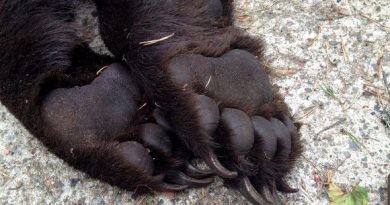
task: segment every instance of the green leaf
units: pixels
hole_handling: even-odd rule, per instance
[[[354,204],[359,204],[366,205],[368,202],[368,196],[367,191],[364,187],[356,186],[354,187],[353,188],[351,194],[355,200],[356,203]]]
[[[367,205],[368,201],[368,195],[366,189],[362,187],[358,186],[356,186],[352,187],[352,191],[348,193],[344,191],[339,187],[333,183],[331,178],[329,178],[333,176],[332,174],[328,174],[328,194],[329,198],[331,202],[330,204],[333,205]]]

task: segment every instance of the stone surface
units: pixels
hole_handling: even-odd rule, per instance
[[[365,0],[310,0],[306,1],[290,0],[240,0],[236,6],[235,23],[257,37],[263,38],[268,46],[266,53],[269,68],[273,75],[274,83],[279,85],[295,117],[303,123],[301,131],[305,149],[304,155],[289,178],[289,182],[301,190],[296,194],[281,194],[282,199],[289,204],[329,204],[324,185],[327,171],[335,171],[334,182],[338,185],[347,189],[356,184],[368,188],[369,204],[383,204],[387,201],[386,190],[386,178],[390,169],[390,132],[385,123],[389,124],[390,42],[390,4],[388,0],[369,1]],[[225,188],[220,180],[206,188],[191,190],[175,195],[169,193],[156,196],[144,196],[134,200],[130,193],[89,178],[84,174],[71,168],[60,159],[49,153],[45,147],[28,133],[21,125],[4,107],[0,105],[0,204],[157,204],[248,204],[237,191]],[[97,29],[92,6],[86,3],[80,7],[80,21],[90,29],[86,34],[92,41],[91,45],[99,52],[105,52],[100,39],[96,37]]]

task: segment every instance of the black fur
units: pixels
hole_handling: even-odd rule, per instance
[[[173,182],[183,182],[174,178],[186,170],[186,161],[194,156],[205,159],[215,151],[230,149],[229,145],[218,147],[215,142],[225,143],[220,137],[226,133],[225,127],[218,128],[216,140],[203,129],[198,113],[194,90],[184,90],[177,85],[168,71],[171,60],[180,55],[193,54],[208,57],[219,57],[233,49],[245,50],[258,57],[262,62],[263,41],[251,38],[241,31],[231,26],[231,16],[232,0],[222,0],[223,8],[219,8],[219,1],[195,0],[170,1],[140,0],[119,0],[115,1],[95,0],[98,13],[100,33],[108,49],[114,54],[114,58],[96,54],[88,48],[86,40],[80,37],[81,29],[74,21],[73,7],[77,1],[67,0],[0,0],[0,47],[5,49],[0,49],[0,100],[28,129],[56,154],[77,168],[86,172],[91,176],[129,190],[179,190],[187,187],[167,185],[163,174],[168,174],[167,180]],[[130,77],[122,81],[129,83],[142,94],[130,98],[125,106],[140,106],[145,102],[149,103],[146,107],[132,112],[126,119],[127,127],[121,127],[119,131],[113,128],[92,128],[107,131],[106,135],[85,136],[80,132],[64,134],[70,127],[45,129],[56,118],[67,119],[70,114],[51,106],[63,96],[62,88],[69,88],[72,98],[74,86],[92,86],[98,70],[114,62],[122,62]],[[240,171],[239,175],[248,174],[252,182],[260,192],[261,187],[270,184],[286,188],[284,182],[280,180],[290,169],[301,151],[298,134],[287,122],[282,121],[291,133],[292,152],[288,158],[267,161],[262,154],[263,146],[262,141],[256,141],[248,156],[254,162],[255,171],[241,170],[239,166],[229,166],[236,156],[230,156],[223,160],[229,168]],[[147,147],[142,133],[161,133],[157,128],[141,132],[140,124],[155,122],[151,117],[154,108],[159,108],[171,126],[170,134],[171,152],[162,152],[164,144],[155,143],[150,155],[158,157],[154,162],[142,146]],[[262,105],[245,109],[245,105],[239,106],[249,115],[255,114],[265,116],[270,122],[274,116],[282,120],[290,117],[282,99],[277,95],[259,98]],[[208,184],[209,180],[199,181],[191,179],[194,186]],[[95,86],[91,92],[92,98],[101,94]],[[145,42],[163,38],[168,38],[146,46]],[[145,161],[145,165],[137,165],[137,157]],[[265,86],[262,91],[269,94],[272,88]],[[112,113],[111,119],[123,116]],[[54,112],[54,118],[49,117],[48,112]],[[201,178],[211,176],[205,172]],[[115,106],[109,103],[99,106]],[[79,114],[88,113],[82,109]],[[82,128],[88,127],[80,122]],[[232,184],[238,183],[234,180],[230,180]],[[107,81],[109,87],[113,82]],[[112,94],[113,99],[118,99]]]

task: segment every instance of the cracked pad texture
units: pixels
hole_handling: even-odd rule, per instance
[[[327,170],[333,170],[340,165],[333,181],[342,187],[350,187],[358,182],[368,190],[369,204],[386,204],[386,177],[390,169],[390,144],[389,131],[380,120],[385,108],[389,103],[370,94],[365,85],[376,86],[379,93],[385,93],[385,80],[390,83],[390,6],[387,0],[368,1],[362,0],[314,0],[306,1],[242,0],[236,2],[235,25],[243,28],[253,35],[262,37],[267,45],[266,56],[271,70],[275,75],[270,77],[281,87],[281,91],[292,110],[292,114],[304,124],[301,130],[303,142],[305,146],[304,157],[300,160],[289,179],[289,183],[300,189],[297,194],[281,195],[282,199],[289,204],[330,204],[323,186]],[[220,179],[205,189],[189,190],[177,195],[163,194],[156,196],[145,196],[133,201],[130,193],[89,178],[68,166],[61,160],[48,152],[45,147],[29,134],[4,107],[0,105],[0,204],[121,204],[125,203],[144,204],[249,204],[237,191],[223,187]],[[97,36],[96,20],[93,16],[94,9],[88,2],[79,7],[79,19],[91,32],[85,34],[92,39],[91,45],[96,51],[107,52]],[[341,128],[352,134],[367,148],[361,148],[347,135],[340,133]],[[328,97],[321,87],[331,87],[337,98]]]

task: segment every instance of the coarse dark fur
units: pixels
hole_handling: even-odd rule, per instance
[[[145,88],[146,93],[161,107],[174,123],[175,129],[187,147],[200,157],[206,156],[213,146],[211,139],[200,132],[193,108],[190,96],[174,85],[164,71],[164,67],[172,57],[178,54],[189,53],[201,54],[205,56],[218,56],[231,49],[237,48],[249,50],[261,56],[261,42],[245,36],[239,31],[231,27],[223,27],[219,22],[213,21],[208,17],[203,1],[180,1],[179,9],[172,8],[170,4],[164,1],[116,1],[116,3],[96,0],[100,24],[101,35],[108,49],[116,56],[121,56]],[[161,38],[172,34],[175,36],[155,45],[146,47],[138,43]],[[126,8],[127,13],[108,11],[117,11],[121,8]],[[193,126],[184,126],[189,123]]]
[[[250,37],[243,32],[231,26],[231,16],[232,0],[223,0],[223,16],[216,19],[209,16],[206,0],[184,0],[177,2],[173,8],[171,1],[137,0],[132,1],[124,0],[111,1],[95,0],[98,13],[100,33],[108,49],[114,54],[115,58],[96,54],[89,49],[85,40],[79,35],[82,31],[74,21],[73,7],[77,1],[69,0],[0,0],[0,90],[0,100],[27,128],[32,134],[38,137],[53,152],[77,168],[85,171],[91,176],[129,190],[146,188],[157,189],[162,180],[162,176],[148,176],[125,161],[118,147],[124,139],[136,139],[134,127],[130,126],[126,133],[119,134],[107,140],[92,141],[88,144],[81,144],[77,136],[69,139],[62,139],[44,129],[45,125],[41,116],[41,105],[46,95],[56,88],[67,88],[89,84],[96,76],[96,71],[113,62],[121,62],[126,65],[135,81],[141,88],[148,101],[157,105],[172,124],[178,144],[184,143],[185,147],[180,152],[190,152],[185,158],[172,160],[169,169],[181,167],[190,156],[204,158],[216,149],[213,139],[202,131],[191,92],[184,91],[173,83],[166,70],[171,59],[180,54],[199,54],[210,57],[218,57],[233,49],[242,49],[248,51],[262,59],[263,45],[261,41]],[[293,151],[288,160],[267,162],[263,162],[263,157],[258,158],[259,174],[252,176],[253,184],[262,186],[270,181],[281,178],[290,171],[301,150],[298,136],[293,136]],[[287,108],[282,99],[275,95],[274,101],[262,106],[258,112],[248,111],[248,114],[256,114],[265,116],[282,118],[284,113],[288,113]],[[140,43],[172,35],[170,38],[149,46]],[[261,150],[254,150],[250,153],[257,158],[261,155]]]

